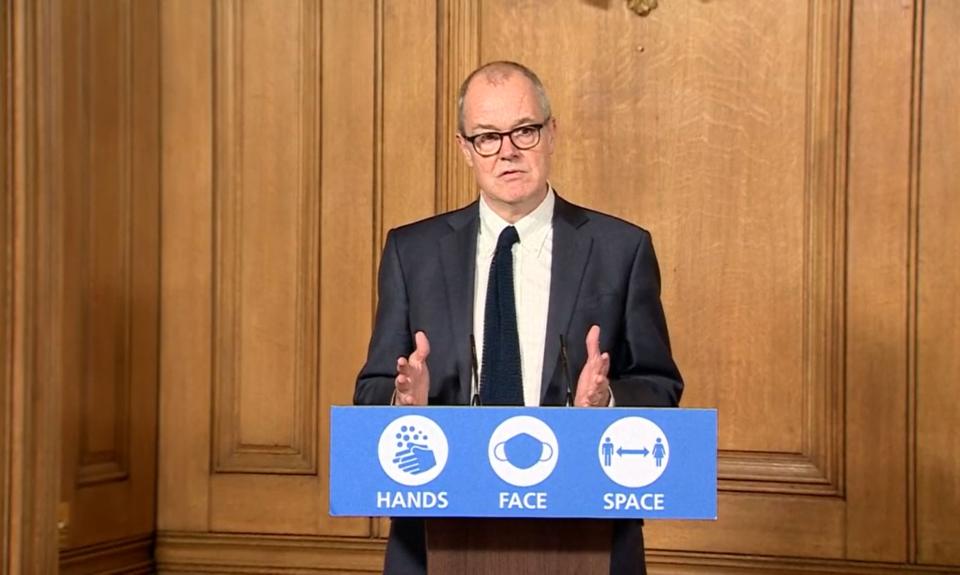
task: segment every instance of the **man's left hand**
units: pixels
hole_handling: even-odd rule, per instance
[[[609,354],[605,352],[601,353],[599,344],[600,330],[599,325],[593,325],[588,332],[586,337],[587,359],[579,376],[574,406],[581,407],[605,407],[609,405],[611,396],[610,387],[608,376],[610,361]]]

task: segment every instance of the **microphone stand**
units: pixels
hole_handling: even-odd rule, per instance
[[[575,388],[572,389],[572,378],[569,369],[568,359],[564,335],[560,333],[560,355],[561,367],[566,385],[566,391],[565,406],[569,407],[573,406]]]
[[[481,406],[482,402],[480,396],[480,382],[478,374],[478,364],[476,350],[475,336],[470,333],[471,366],[471,395],[470,406]]]

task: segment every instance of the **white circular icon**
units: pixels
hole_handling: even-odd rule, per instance
[[[600,439],[598,455],[601,468],[610,479],[622,486],[630,488],[644,487],[656,481],[667,467],[670,451],[667,439],[661,428],[648,419],[640,417],[627,417],[616,421],[606,429]]]
[[[552,429],[545,422],[530,416],[516,416],[503,421],[491,435],[488,446],[488,459],[493,470],[505,482],[518,487],[526,487],[538,484],[547,478],[553,471],[556,466],[559,454],[558,442]]]
[[[393,480],[405,486],[418,486],[426,484],[436,478],[443,470],[447,461],[449,449],[446,437],[441,428],[431,419],[417,415],[408,415],[397,418],[388,425],[381,434],[378,446],[379,461],[383,471]]]

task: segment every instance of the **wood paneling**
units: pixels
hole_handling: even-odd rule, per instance
[[[111,2],[93,6],[87,2],[75,2],[64,5],[64,163],[66,212],[72,215],[65,220],[65,273],[69,284],[64,293],[64,394],[66,401],[64,428],[65,493],[79,486],[125,480],[129,477],[130,444],[129,440],[131,369],[132,256],[131,215],[133,201],[131,147],[133,133],[131,113],[131,4]]]
[[[411,174],[411,167],[397,165],[395,147],[373,147],[375,134],[383,130],[383,92],[398,90],[396,80],[387,87],[377,69],[377,44],[384,16],[381,3],[289,2],[279,11],[275,1],[220,1],[207,6],[178,1],[164,3],[164,88],[164,221],[162,370],[165,374],[160,421],[172,423],[161,436],[160,529],[200,531],[368,535],[372,524],[366,519],[331,519],[326,512],[327,410],[332,403],[350,403],[356,370],[363,357],[371,315],[374,261],[381,237],[383,172]],[[193,405],[185,423],[180,407],[186,401]],[[410,132],[416,136],[433,131],[420,125]]]
[[[269,2],[215,2],[215,85],[214,259],[215,309],[214,328],[214,472],[317,473],[317,410],[315,389],[317,377],[319,265],[319,118],[319,5],[313,2],[299,3],[299,10],[271,10]]]
[[[62,365],[63,423],[63,458],[61,496],[65,511],[65,559],[78,564],[108,555],[113,542],[136,536],[149,538],[155,523],[156,431],[156,401],[158,378],[160,132],[159,127],[159,2],[114,0],[64,2],[62,15],[63,59],[61,71],[63,82],[63,256],[62,345],[56,347]]]
[[[358,538],[326,538],[245,534],[208,534],[193,532],[161,532],[158,539],[157,558],[162,573],[202,573],[214,565],[217,573],[258,573],[281,572],[313,574],[364,573],[382,573],[382,543]]]
[[[414,0],[345,2],[242,0],[164,0],[163,10],[163,202],[159,563],[162,572],[235,571],[369,572],[379,570],[386,522],[328,518],[326,513],[327,409],[349,401],[371,328],[379,250],[388,229],[473,200],[476,188],[454,145],[457,87],[479,61],[510,58],[530,65],[545,81],[560,128],[552,183],[567,198],[632,220],[652,231],[662,267],[663,295],[677,359],[687,383],[683,406],[720,409],[720,519],[716,522],[648,522],[651,573],[932,573],[956,571],[957,455],[949,434],[960,418],[955,408],[957,310],[955,177],[949,169],[960,131],[949,95],[956,91],[957,61],[949,32],[960,17],[948,0],[877,3],[833,1],[666,2],[642,19],[620,2]]]
[[[648,572],[654,575],[668,574],[675,575],[874,575],[956,575],[957,569],[948,567],[940,568],[926,566],[868,562],[861,562],[783,557],[747,556],[731,554],[704,554],[655,551],[647,554]]]
[[[685,406],[709,405],[720,409],[721,477],[734,489],[838,493],[841,421],[834,405],[842,384],[835,344],[842,338],[843,192],[835,175],[845,159],[840,121],[845,113],[844,82],[845,3],[742,3],[733,7],[684,2],[642,20],[625,10],[602,10],[587,4],[573,6],[486,2],[483,6],[483,59],[519,59],[539,70],[550,92],[561,131],[553,181],[562,194],[651,228],[664,266],[665,302],[683,374],[700,385],[689,386]],[[527,29],[522,23],[537,20],[537,26]]]
[[[59,571],[60,575],[82,575],[94,573],[122,573],[126,575],[149,575],[155,573],[153,558],[153,535],[141,535],[133,537],[73,548],[62,552]]]
[[[908,215],[909,211],[913,24],[913,7],[903,3],[854,3],[852,19],[849,160],[848,176],[846,358],[846,409],[847,528],[844,545],[850,558],[865,560],[907,561],[907,411]]]
[[[923,49],[918,227],[917,396],[916,464],[917,468],[917,550],[920,563],[960,565],[960,445],[956,440],[956,430],[960,417],[960,317],[960,201],[960,175],[957,170],[957,160],[960,156],[960,55],[960,37],[956,34],[960,23],[960,3],[949,0],[926,0],[923,22]]]
[[[207,530],[209,525],[211,441],[212,301],[213,175],[213,58],[197,56],[210,54],[212,39],[211,3],[188,0],[168,0],[161,3],[162,39],[161,106],[162,155],[161,232],[162,241],[160,359],[161,370],[158,493],[158,529]]]
[[[843,362],[845,234],[846,82],[849,9],[847,2],[816,2],[677,3],[642,20],[624,10],[603,9],[591,4],[484,2],[480,21],[482,60],[516,59],[539,71],[550,93],[560,132],[553,183],[563,195],[646,226],[653,232],[663,268],[663,293],[679,366],[689,382],[682,405],[717,407],[720,411],[720,469],[723,513],[715,526],[657,525],[648,530],[654,547],[693,549],[843,558],[843,478]],[[750,533],[768,521],[793,524],[796,538],[760,540]],[[824,500],[741,496],[733,492],[801,493],[822,496]]]
[[[472,171],[462,159],[462,154],[454,136],[459,131],[458,120],[458,94],[461,83],[481,62],[480,33],[480,22],[481,2],[469,0],[438,0],[437,5],[439,28],[437,65],[438,99],[437,143],[439,154],[437,176],[437,212],[444,212],[461,207],[476,199],[477,190]]]
[[[0,65],[0,558],[0,575],[9,573],[13,526],[10,504],[13,482],[12,454],[15,446],[13,432],[13,353],[14,291],[13,284],[14,272],[13,247],[15,242],[13,215],[14,206],[13,165],[14,140],[11,126],[13,90],[12,27],[12,15],[6,3],[0,7],[0,51],[3,55]]]
[[[4,116],[3,146],[4,176],[0,190],[2,227],[0,264],[3,268],[0,309],[4,315],[3,362],[0,366],[0,467],[3,504],[0,517],[0,573],[56,573],[57,509],[60,455],[60,363],[57,354],[60,335],[61,253],[60,249],[61,195],[59,80],[58,74],[60,40],[58,3],[17,0],[3,3],[2,27],[3,106],[0,111]]]
[[[319,315],[318,365],[319,377],[310,381],[320,402],[308,408],[325,416],[332,403],[350,403],[350,386],[342,384],[355,378],[354,368],[362,359],[363,331],[345,330],[368,315],[371,289],[372,234],[356,234],[356,230],[371,230],[373,219],[373,131],[374,3],[323,3],[321,11],[293,10],[300,20],[299,29],[308,29],[301,19],[310,15],[319,16],[322,44],[315,47],[300,36],[301,50],[319,50],[322,82],[319,99],[323,109],[319,129],[319,154],[298,156],[297,171],[319,177],[320,200],[313,204],[318,211],[319,243],[306,243],[301,236],[291,251],[312,250],[310,257],[319,263]],[[210,528],[215,531],[317,534],[341,533],[365,536],[369,531],[369,521],[361,519],[332,519],[327,513],[326,471],[328,430],[325,417],[320,419],[318,437],[322,446],[316,471],[308,475],[283,477],[277,474],[215,474],[211,477]],[[271,378],[248,382],[262,398],[282,409],[284,397],[274,398],[274,386],[287,384],[281,379]],[[247,247],[278,233],[276,229],[263,228],[243,239]],[[289,87],[284,100],[292,105],[306,95],[299,92],[312,87],[305,84]],[[276,194],[293,198],[299,193],[298,189],[280,188]],[[243,134],[240,140],[225,144],[246,146],[251,135]],[[285,110],[280,103],[278,114],[296,116],[296,110]],[[269,267],[259,272],[268,274],[281,262],[271,261]],[[268,362],[256,365],[262,373],[273,366]],[[274,3],[262,3],[267,10]],[[296,60],[284,63],[296,67]],[[288,141],[296,138],[287,133]]]
[[[437,72],[438,12],[435,0],[411,0],[402,2],[390,1],[377,3],[383,8],[379,29],[378,60],[378,107],[381,111],[378,121],[375,145],[380,152],[375,192],[379,202],[380,221],[374,243],[376,260],[387,230],[434,214],[439,202],[437,181],[434,177],[438,170],[439,151],[453,136],[438,130]]]

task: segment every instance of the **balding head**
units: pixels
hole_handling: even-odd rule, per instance
[[[461,84],[458,95],[458,132],[465,135],[465,126],[464,103],[471,85],[475,81],[484,81],[492,85],[498,85],[503,83],[509,78],[516,74],[520,74],[529,80],[537,97],[542,119],[551,117],[551,110],[549,100],[541,80],[533,71],[519,63],[508,61],[495,61],[483,65],[472,72]]]

